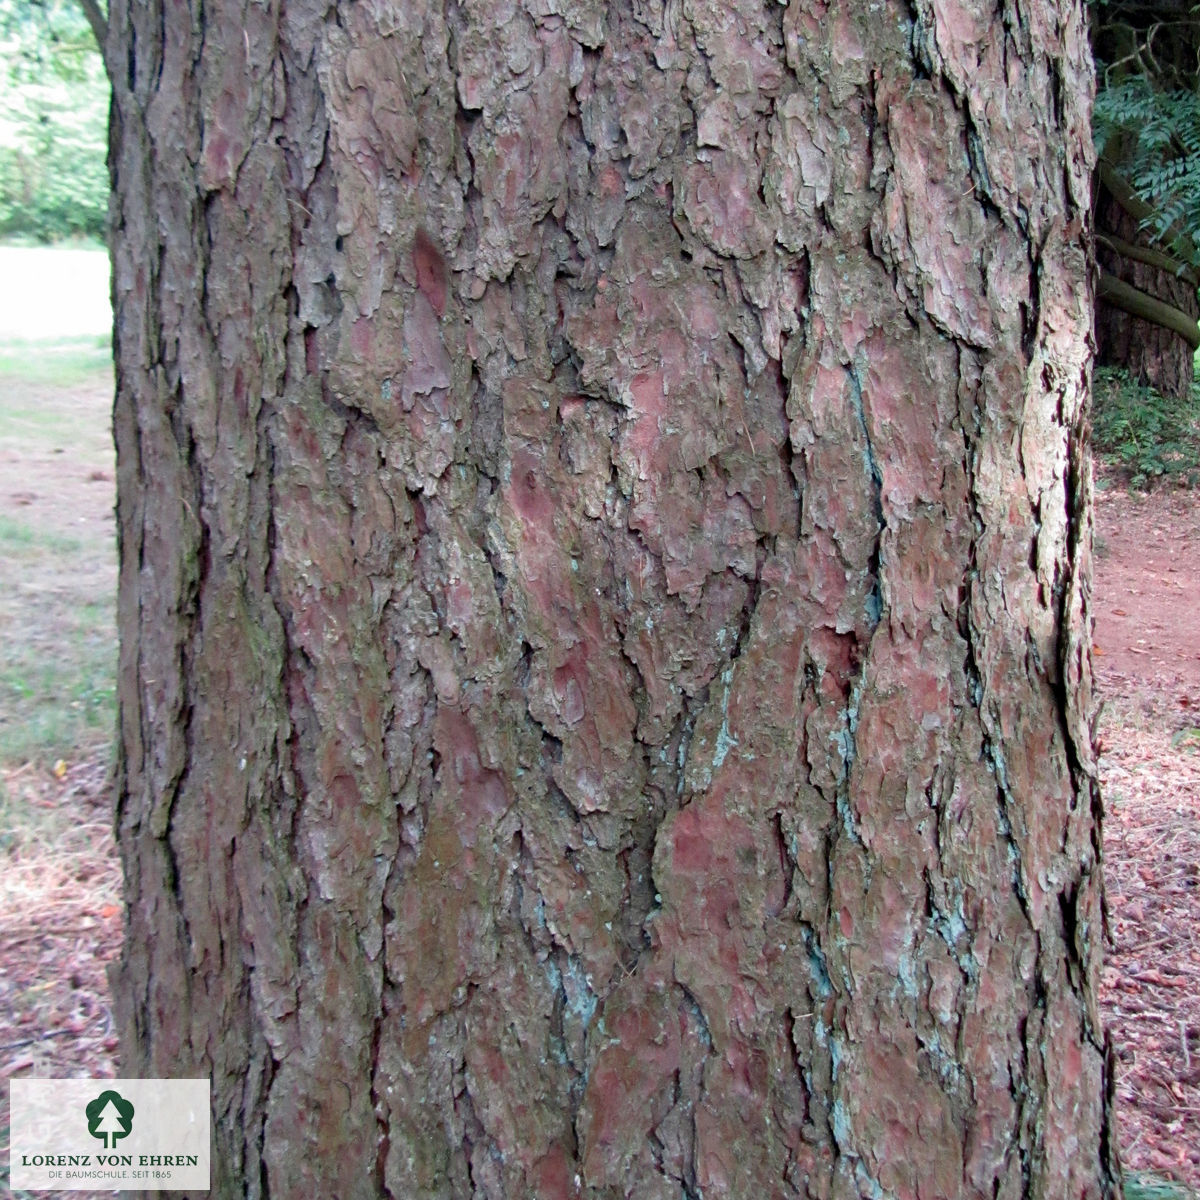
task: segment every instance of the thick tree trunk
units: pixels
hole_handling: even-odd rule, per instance
[[[1101,269],[1111,277],[1169,305],[1184,317],[1184,327],[1194,337],[1200,312],[1195,273],[1178,263],[1173,266],[1167,255],[1155,254],[1138,220],[1127,212],[1104,186],[1100,186],[1096,211],[1097,259]],[[1096,356],[1098,363],[1126,368],[1135,379],[1167,395],[1186,400],[1190,396],[1194,375],[1195,344],[1177,330],[1128,312],[1128,307],[1100,299],[1095,316]]]
[[[118,829],[128,881],[127,945],[117,976],[126,1073],[213,1077],[216,1196],[433,1198],[1102,1197],[1114,1189],[1104,1038],[1095,1007],[1101,935],[1099,809],[1090,736],[1088,383],[1089,70],[1086,35],[1076,5],[636,0],[113,2],[122,652]]]

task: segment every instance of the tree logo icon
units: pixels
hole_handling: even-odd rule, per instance
[[[103,1092],[88,1104],[85,1109],[89,1134],[103,1141],[106,1149],[112,1150],[117,1140],[126,1136],[131,1132],[134,1113],[134,1105],[112,1089]]]

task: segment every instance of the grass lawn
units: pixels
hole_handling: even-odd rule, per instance
[[[0,339],[0,575],[6,582],[0,593],[0,766],[46,765],[78,756],[112,740],[115,663],[115,571],[114,464],[110,433],[112,375],[107,346],[94,338],[45,344]]]
[[[113,735],[116,649],[115,586],[114,458],[111,440],[112,377],[107,253],[94,247],[40,248],[0,246],[0,272],[8,284],[0,301],[0,581],[0,774],[28,768],[46,769],[108,748]]]

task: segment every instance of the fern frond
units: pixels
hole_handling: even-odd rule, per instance
[[[1184,89],[1160,89],[1145,75],[1132,75],[1102,89],[1097,95],[1094,113],[1094,134],[1098,153],[1105,154],[1119,147],[1120,168],[1143,202],[1155,210],[1141,224],[1159,243],[1178,243],[1178,230],[1200,230],[1200,94]],[[1200,250],[1188,255],[1189,264],[1200,267]]]

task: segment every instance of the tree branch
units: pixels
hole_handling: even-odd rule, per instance
[[[1200,277],[1186,264],[1156,249],[1129,242],[1115,235],[1097,231],[1095,235],[1098,244],[1102,244],[1121,257],[1156,267],[1186,281],[1194,287],[1200,287]]]
[[[79,5],[83,12],[91,28],[101,53],[104,57],[107,37],[107,20],[97,0],[78,0]]]
[[[1190,316],[1179,309],[1144,292],[1101,270],[1097,293],[1098,297],[1131,315],[1176,333],[1187,341],[1193,350],[1200,349],[1200,327]]]
[[[1117,170],[1109,159],[1101,157],[1096,166],[1101,182],[1121,208],[1131,217],[1144,226],[1155,217],[1154,209],[1138,195],[1131,184]],[[1155,239],[1170,245],[1185,257],[1193,260],[1197,258],[1196,246],[1186,232],[1175,223],[1167,231],[1170,241],[1165,238]]]

